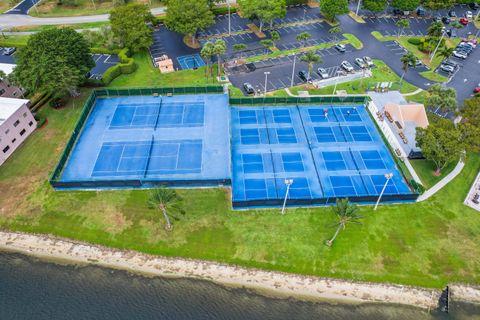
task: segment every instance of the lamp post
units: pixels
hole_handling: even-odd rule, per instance
[[[268,75],[271,73],[267,71],[264,72],[265,76],[265,84],[264,89],[265,87],[264,92],[265,96],[267,93],[267,83]]]
[[[374,210],[376,210],[382,197],[385,190],[389,181],[393,176],[393,173],[388,173],[384,175],[386,179],[386,181],[383,187],[378,199],[374,208]]]
[[[229,1],[230,0],[227,0],[228,12],[228,33],[230,37],[231,34],[231,5]]]
[[[360,10],[361,0],[359,0],[358,3],[356,10],[356,13],[355,13],[358,17],[359,8]]]
[[[281,214],[283,215],[285,211],[286,203],[288,196],[290,187],[293,183],[293,179],[285,179],[284,182],[287,187],[283,204]]]
[[[291,83],[290,87],[293,87],[294,85],[295,68],[296,62],[296,55],[294,55],[293,65],[292,72]]]
[[[445,35],[445,31],[442,31],[442,35],[434,51],[433,52],[430,57],[430,63],[433,59],[433,58],[435,55]]]

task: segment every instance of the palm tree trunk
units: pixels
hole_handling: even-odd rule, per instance
[[[333,239],[328,240],[327,243],[328,246],[332,246],[332,245],[338,234],[343,225],[343,224],[340,223],[336,230],[336,231],[333,237],[331,238]]]
[[[218,70],[217,71],[219,77],[221,73],[221,65],[220,61],[221,57],[220,59],[220,54],[218,54],[217,57],[218,66]]]
[[[166,229],[170,230],[172,229],[172,225],[169,218],[167,213],[165,209],[166,208],[161,208],[162,212],[167,223]]]

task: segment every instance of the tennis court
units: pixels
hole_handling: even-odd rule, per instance
[[[288,198],[290,204],[325,204],[334,202],[337,197],[348,197],[358,202],[372,201],[379,195],[386,182],[385,174],[393,172],[393,178],[388,181],[385,190],[385,197],[412,194],[364,107],[360,106],[305,106],[273,107],[235,107],[231,109],[232,129],[232,187],[234,207],[281,205],[286,193],[288,180],[294,180],[289,189]]]
[[[206,65],[204,61],[199,54],[192,54],[194,55],[189,55],[181,56],[177,57],[177,60],[183,70],[188,69],[195,69]]]
[[[102,186],[108,186],[108,181],[118,181],[163,182],[174,185],[210,185],[222,181],[230,182],[229,155],[229,126],[228,97],[224,95],[188,95],[183,96],[163,97],[144,96],[105,98],[97,99],[92,111],[70,156],[60,181],[102,181]]]

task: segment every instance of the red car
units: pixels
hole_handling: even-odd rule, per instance
[[[476,87],[473,91],[475,93],[480,93],[480,87]]]
[[[467,18],[463,17],[462,18],[461,17],[459,21],[460,23],[461,24],[465,26],[468,25],[469,21]]]

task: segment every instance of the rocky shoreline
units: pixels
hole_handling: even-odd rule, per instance
[[[132,251],[115,249],[53,237],[52,236],[0,231],[0,250],[16,252],[50,260],[79,264],[90,264],[133,272],[148,275],[168,277],[183,277],[207,280],[224,285],[251,289],[270,295],[289,297],[312,300],[331,300],[357,303],[362,302],[374,302],[402,304],[431,309],[436,308],[441,294],[441,290],[398,285],[362,282],[307,276],[242,267],[206,261],[155,256]],[[450,285],[451,296],[456,300],[472,303],[480,303],[480,288],[461,285]]]

